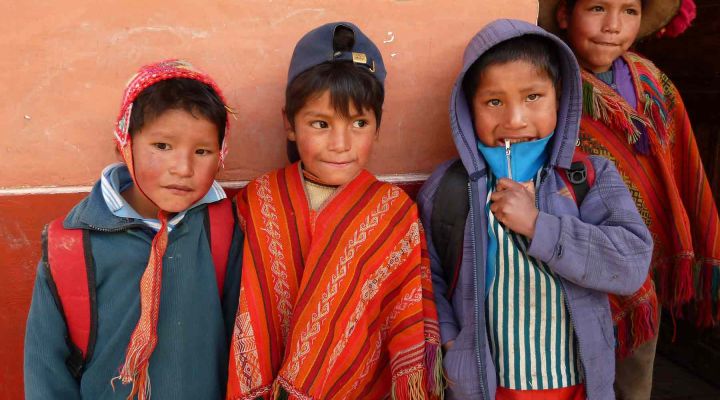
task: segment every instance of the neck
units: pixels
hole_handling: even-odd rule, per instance
[[[135,184],[120,193],[126,202],[139,214],[144,218],[150,219],[157,218],[159,212],[159,208],[143,194]]]

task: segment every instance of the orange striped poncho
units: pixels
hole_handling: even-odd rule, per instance
[[[638,104],[635,110],[614,90],[587,71],[582,72],[584,101],[579,140],[580,148],[590,154],[599,154],[614,161],[654,238],[654,251],[651,270],[654,275],[657,293],[650,275],[640,290],[631,296],[610,296],[614,320],[617,327],[618,355],[623,356],[657,334],[659,322],[658,300],[676,316],[682,316],[683,311],[690,311],[699,326],[710,326],[720,318],[718,306],[718,282],[720,278],[720,242],[718,213],[700,157],[688,116],[679,93],[670,80],[649,61],[629,51],[623,56],[631,72]],[[638,151],[637,141],[644,141],[648,146],[648,151]],[[682,307],[692,302],[692,307]]]
[[[239,306],[232,337],[227,399],[381,399],[390,396],[395,399],[441,398],[443,391],[438,327],[423,232],[416,206],[408,196],[396,186],[378,181],[366,171],[341,188],[317,211],[310,210],[304,188],[300,167],[297,163],[257,178],[238,196],[237,205],[245,238]]]

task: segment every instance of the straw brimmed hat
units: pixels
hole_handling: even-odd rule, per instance
[[[678,11],[680,4],[680,0],[644,0],[643,3],[641,23],[638,35],[638,39],[643,38],[657,31],[666,25]],[[561,32],[556,19],[556,10],[560,3],[566,0],[539,0],[539,7],[538,25],[551,32],[557,34]]]

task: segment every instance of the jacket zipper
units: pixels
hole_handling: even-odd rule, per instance
[[[540,186],[544,180],[547,174],[547,169],[543,168],[540,173],[539,179],[537,184],[535,188],[535,205],[538,210],[540,210],[539,198]]]
[[[585,376],[585,364],[582,352],[582,346],[580,336],[575,333],[575,324],[572,310],[569,303],[566,286],[563,281],[563,278],[559,277],[558,282],[559,280],[563,293],[563,297],[565,306],[567,310],[573,329],[574,335],[577,341],[577,347],[578,355],[580,359],[582,369],[581,374],[583,377],[583,383],[587,388]],[[586,389],[586,395],[588,400],[591,400],[589,394]]]
[[[505,153],[507,166],[508,178],[512,180],[513,178],[512,174],[511,159],[511,145],[510,140],[506,139],[504,140],[505,146]]]
[[[476,317],[475,322],[475,328],[477,344],[476,348],[476,355],[479,372],[479,379],[480,387],[483,398],[488,399],[490,398],[489,394],[485,385],[485,381],[487,377],[483,358],[480,353],[480,346],[484,346],[484,342],[481,341],[481,333],[487,328],[479,326],[480,314],[479,300],[481,295],[484,296],[484,284],[481,289],[478,280],[478,266],[485,265],[478,262],[478,252],[476,248],[477,244],[476,240],[477,236],[473,207],[473,192],[470,180],[468,182],[468,193],[470,204],[469,210],[471,225],[471,241],[473,252],[474,265],[473,272],[476,289],[474,305]]]
[[[128,229],[134,227],[133,225],[121,227],[119,228],[111,228],[113,229],[107,228],[103,228],[99,227],[89,224],[86,225],[92,230],[98,231],[101,232],[111,233],[123,231]]]

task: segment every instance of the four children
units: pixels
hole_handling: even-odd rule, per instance
[[[608,298],[621,299],[637,291],[646,280],[653,239],[613,163],[602,157],[574,155],[583,104],[593,74],[580,70],[571,50],[559,39],[536,26],[519,21],[499,20],[482,29],[468,45],[450,105],[453,135],[461,160],[440,165],[417,196],[422,215],[402,189],[376,180],[365,168],[380,130],[386,70],[379,50],[355,25],[345,22],[326,24],[307,33],[296,45],[289,69],[284,114],[291,165],[256,178],[238,196],[235,217],[222,189],[214,181],[227,147],[227,106],[213,80],[181,61],[171,60],[144,67],[127,86],[115,139],[125,164],[108,166],[90,194],[64,220],[50,225],[28,320],[25,351],[26,398],[164,398],[293,399],[376,398],[415,399],[438,398],[557,399],[613,399],[615,341]],[[442,257],[453,244],[433,240],[442,181],[450,169],[460,170],[469,213],[463,214],[456,270],[449,271]],[[67,270],[75,267],[55,249],[69,231],[83,232],[82,265],[91,294],[82,297],[67,295]],[[589,8],[580,0],[558,16],[584,69],[595,65],[581,43],[596,44],[568,22]],[[657,122],[647,116],[630,120],[635,147],[639,152],[674,141],[660,137]],[[677,115],[658,97],[669,90],[665,76],[656,77],[655,92],[636,91],[667,120],[684,117],[682,128],[690,129],[684,109]],[[695,152],[682,166],[702,173],[692,134],[665,127],[664,135],[680,135],[683,148],[667,152],[669,157],[694,148]],[[627,55],[624,73],[656,70]],[[593,177],[580,188],[573,177],[577,171]],[[654,172],[664,184],[675,175],[667,169]],[[89,313],[78,318],[72,307],[88,303]],[[699,196],[696,188],[673,189],[678,195]],[[715,211],[711,196],[699,209]],[[89,321],[87,329],[78,329],[76,320]]]

